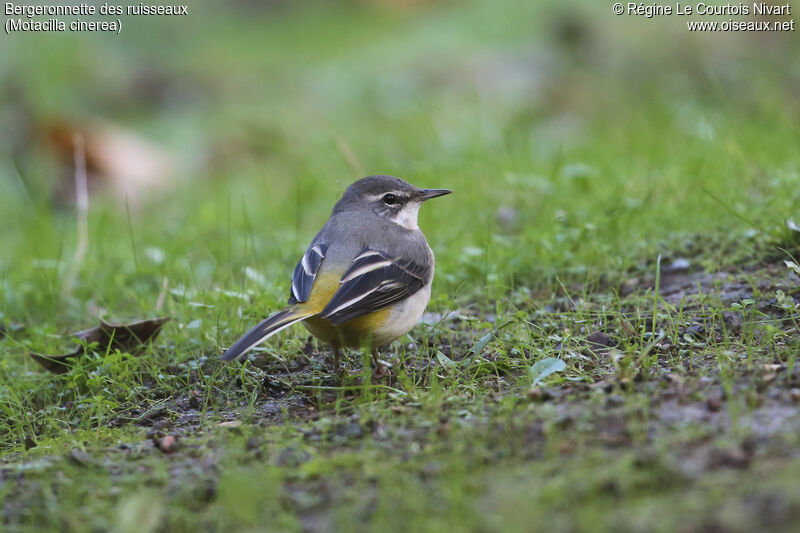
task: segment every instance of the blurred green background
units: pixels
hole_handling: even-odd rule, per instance
[[[224,5],[195,1],[186,17],[125,17],[121,34],[21,33],[4,36],[0,53],[0,123],[7,139],[0,149],[0,203],[5,229],[0,236],[1,288],[7,315],[78,319],[86,299],[96,299],[115,314],[138,314],[132,302],[153,298],[164,278],[199,290],[246,285],[245,266],[264,273],[273,299],[282,300],[291,266],[346,185],[362,175],[388,172],[422,186],[451,187],[457,194],[424,211],[422,222],[440,261],[435,294],[462,295],[469,300],[495,301],[515,286],[548,287],[557,275],[614,281],[661,253],[670,256],[702,249],[709,265],[750,257],[764,232],[776,231],[798,206],[799,43],[795,33],[689,33],[681,17],[644,18],[612,15],[609,5],[593,2],[404,2],[254,2],[242,0]],[[76,301],[64,302],[61,281],[75,245],[74,212],[67,192],[73,182],[70,131],[98,139],[87,150],[108,151],[102,140],[109,124],[151,145],[110,170],[100,165],[98,183],[111,182],[112,200],[93,195],[89,215],[91,246],[75,284]],[[162,156],[169,164],[146,178],[164,186],[142,185],[125,209],[125,190],[112,182]]]

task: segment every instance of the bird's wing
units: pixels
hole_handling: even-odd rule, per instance
[[[420,264],[406,258],[393,258],[382,252],[371,249],[364,249],[355,258],[340,280],[340,287],[319,315],[335,325],[381,309],[410,296],[423,287],[431,275],[431,267],[426,264]]]
[[[305,302],[309,299],[315,279],[319,270],[328,248],[327,244],[321,243],[317,243],[310,246],[298,263],[293,273],[292,278],[291,294],[289,300],[289,304],[293,304]]]

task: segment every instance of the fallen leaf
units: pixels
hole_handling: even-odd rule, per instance
[[[115,324],[101,321],[99,326],[75,333],[71,336],[86,342],[69,354],[53,356],[29,352],[30,356],[45,369],[56,374],[62,374],[68,371],[73,359],[82,356],[85,352],[85,345],[97,343],[100,351],[112,351],[117,350],[136,354],[149,341],[156,337],[165,323],[170,320],[169,316],[126,324]]]
[[[218,423],[217,426],[223,428],[237,428],[241,426],[242,422],[238,420],[230,420],[232,421],[227,421]]]
[[[436,349],[436,354],[438,362],[443,368],[451,368],[456,366],[455,362],[442,352]]]
[[[492,331],[487,334],[478,339],[478,340],[473,346],[470,350],[471,353],[476,354],[481,352],[492,338],[496,332]]]
[[[71,121],[55,121],[46,125],[44,133],[52,149],[56,151],[70,171],[66,175],[70,178],[64,183],[65,195],[69,199],[75,192],[70,190],[74,185],[72,177],[76,135],[83,138],[90,193],[104,187],[109,190],[122,201],[127,201],[133,206],[139,205],[146,196],[162,190],[173,182],[174,164],[171,157],[160,147],[136,133],[106,122],[92,120],[83,122]]]
[[[468,352],[471,355],[469,360],[471,361],[475,357],[479,356],[487,345],[498,332],[504,328],[515,322],[514,320],[509,320],[498,327],[494,330],[483,336],[472,346]]]
[[[84,353],[82,346],[75,351],[69,354],[59,355],[46,355],[33,352],[29,352],[30,356],[45,369],[56,374],[63,374],[67,372],[71,363],[71,359],[78,357]]]
[[[566,369],[566,365],[563,360],[556,358],[545,358],[535,363],[529,370],[530,375],[533,380],[532,386],[535,387],[544,379],[554,373],[562,371]]]

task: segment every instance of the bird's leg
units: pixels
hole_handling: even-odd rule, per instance
[[[333,366],[334,372],[337,376],[341,377],[342,373],[341,362],[341,352],[339,346],[333,346]]]
[[[384,378],[391,376],[391,371],[387,368],[381,364],[378,358],[378,353],[377,348],[372,348],[372,355],[375,366],[375,368],[372,374],[372,381],[378,381]]]

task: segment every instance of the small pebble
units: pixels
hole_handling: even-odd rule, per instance
[[[75,464],[79,466],[85,466],[91,462],[91,459],[88,453],[84,451],[79,449],[75,449],[70,452],[69,459]]]
[[[764,374],[762,377],[762,383],[766,385],[772,383],[777,377],[777,373],[775,372],[771,372]]]
[[[259,450],[261,449],[263,443],[261,439],[257,437],[250,437],[246,443],[246,448],[248,451]]]
[[[159,440],[157,445],[160,450],[165,453],[171,453],[175,451],[177,444],[177,440],[175,436],[171,435],[167,435]]]
[[[608,406],[613,406],[611,407],[624,405],[625,401],[625,400],[622,396],[618,395],[612,395],[607,398],[606,402]]]
[[[706,401],[706,405],[709,411],[714,412],[718,412],[721,408],[721,399],[719,395],[713,395],[708,397]]]

